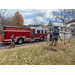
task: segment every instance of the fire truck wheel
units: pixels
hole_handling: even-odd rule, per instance
[[[18,44],[21,44],[25,41],[22,39],[18,39],[17,43],[18,41]]]
[[[44,37],[42,37],[41,36],[40,41],[44,41]]]

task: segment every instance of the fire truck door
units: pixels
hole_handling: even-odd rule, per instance
[[[30,29],[30,41],[35,41],[35,30],[34,29]]]

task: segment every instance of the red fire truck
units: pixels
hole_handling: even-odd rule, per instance
[[[10,43],[10,38],[13,33],[14,35],[14,41],[20,44],[21,44],[25,41],[34,41],[38,40],[42,41],[46,39],[47,39],[47,34],[48,36],[47,31],[47,30],[43,28],[33,27],[25,27],[11,26],[2,26],[2,36],[1,34],[2,38],[2,42],[6,43]]]

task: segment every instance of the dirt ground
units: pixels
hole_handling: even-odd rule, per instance
[[[44,47],[44,49],[50,50],[56,52],[57,50],[53,48]]]
[[[70,51],[66,49],[69,48],[73,48],[73,45],[69,42],[68,44],[68,38],[67,40],[66,38],[65,43],[64,45],[64,40],[62,41],[59,40],[57,43],[57,45],[55,49],[54,42],[52,46],[42,48],[45,49],[50,50],[55,52],[59,51],[57,49],[61,50],[62,51]],[[49,43],[48,43],[49,45],[51,44]],[[73,41],[72,39],[71,41]]]
[[[73,46],[69,43],[65,43],[65,46],[64,43],[58,43],[57,46],[63,48],[72,48]]]
[[[44,49],[56,52],[59,50],[61,51],[72,52],[66,48],[72,48],[73,46],[69,43],[65,43],[65,46],[64,43],[58,43],[56,47],[56,49],[54,46],[46,47],[42,48]]]

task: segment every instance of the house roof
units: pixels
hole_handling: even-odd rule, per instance
[[[28,25],[31,27],[39,27],[41,25]]]
[[[23,27],[30,27],[27,25],[23,25]]]

